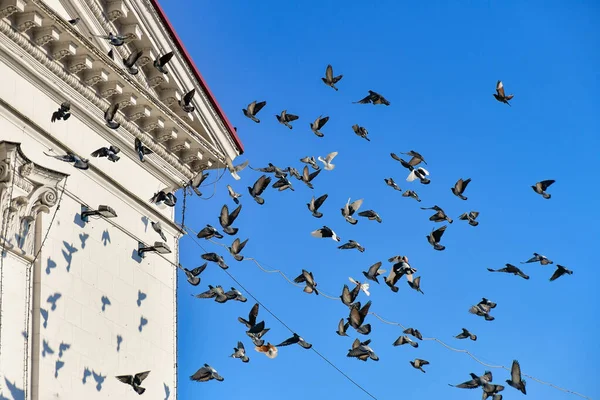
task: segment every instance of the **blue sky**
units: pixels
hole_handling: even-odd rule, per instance
[[[161,2],[169,17],[245,144],[246,152],[236,163],[249,159],[252,166],[301,166],[300,157],[338,152],[334,171],[323,171],[314,181],[315,191],[294,180],[296,192],[266,190],[264,207],[252,202],[246,190],[261,174],[246,168],[237,183],[226,173],[211,200],[190,199],[186,221],[196,232],[209,222],[216,227],[223,202],[233,206],[226,189],[228,182],[242,195],[243,209],[236,224],[241,239],[250,238],[243,254],[257,258],[265,267],[281,269],[293,279],[304,268],[313,272],[322,292],[338,296],[349,275],[362,280],[362,271],[372,264],[398,254],[407,255],[421,277],[424,296],[410,289],[402,279],[398,293],[371,282],[372,310],[387,319],[418,328],[427,337],[434,336],[455,347],[471,351],[487,363],[507,365],[518,358],[524,373],[595,398],[600,394],[598,383],[589,377],[598,375],[600,298],[597,289],[600,272],[593,257],[598,189],[593,174],[599,160],[599,60],[598,3],[593,1],[475,1],[457,2],[327,1],[198,2],[189,0]],[[246,316],[254,302],[219,304],[190,297],[211,285],[236,286],[220,268],[210,264],[197,288],[190,287],[181,276],[179,296],[179,398],[244,395],[249,398],[286,399],[368,398],[314,353],[295,346],[281,349],[273,361],[255,352],[237,317]],[[363,362],[345,357],[356,332],[346,339],[335,335],[338,320],[349,313],[342,303],[303,293],[276,274],[262,273],[251,261],[235,262],[221,247],[202,242],[207,249],[223,254],[231,266],[229,271],[272,311],[377,398],[480,398],[480,393],[448,387],[486,369],[465,355],[448,350],[434,342],[422,342],[418,349],[391,346],[402,330],[367,317],[373,328],[371,344],[382,360]],[[427,219],[432,214],[418,207],[439,205],[454,219],[467,210],[480,211],[477,228],[457,220],[445,231],[443,252],[435,252],[424,237],[437,225]],[[432,184],[406,183],[407,171],[389,157],[389,152],[420,151],[427,160]],[[362,220],[354,227],[344,221],[339,211],[348,198],[364,198],[363,208],[379,211],[384,223]],[[310,233],[326,223],[344,239],[355,239],[366,247],[366,253],[338,250],[335,241],[311,238]],[[549,283],[555,266],[519,265],[536,251],[573,270],[574,274]],[[225,382],[194,383],[187,378],[206,362],[225,376]],[[181,262],[190,269],[200,264],[201,251],[189,237],[181,241]],[[491,323],[466,312],[484,296],[498,303]],[[276,344],[291,334],[263,309],[258,316],[272,329],[264,338]],[[532,398],[570,399],[574,396],[531,381],[527,391]],[[312,217],[305,205],[313,195],[329,194],[321,221]],[[243,116],[240,110],[253,100],[267,100],[258,125]],[[532,277],[528,282],[512,275],[488,273],[485,268],[501,268],[506,263],[516,264]],[[391,107],[350,104],[364,97],[371,88],[389,99]],[[337,93],[320,82],[328,63],[343,76]],[[387,187],[382,179],[393,176],[402,189],[415,189],[423,200],[420,204]],[[492,98],[498,78],[514,96],[511,108]],[[331,116],[323,138],[316,137],[307,126],[320,114]],[[452,195],[450,189],[458,178],[472,178],[465,202]],[[543,179],[555,179],[549,201],[534,193],[530,186]],[[277,123],[274,115],[285,109],[300,116],[292,131]],[[251,360],[248,365],[228,357],[239,339],[245,343]],[[416,356],[431,361],[425,375],[408,365]],[[477,342],[453,339],[463,326],[478,334]],[[369,129],[370,143],[354,135],[350,126],[357,123]],[[493,369],[496,383],[505,383],[508,372]],[[523,395],[507,386],[504,398],[517,398]]]

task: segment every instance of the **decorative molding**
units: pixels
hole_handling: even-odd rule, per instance
[[[140,119],[141,118],[149,117],[151,114],[151,108],[143,104],[142,104],[129,108],[127,111],[127,116],[130,121],[136,121]]]
[[[123,93],[124,85],[118,81],[112,80],[108,80],[110,81],[102,82],[99,86],[100,96],[105,99],[114,95]]]
[[[41,47],[47,44],[52,41],[58,41],[60,38],[60,31],[53,26],[49,26],[51,27],[39,28],[34,31],[33,37],[35,44]]]
[[[108,82],[109,72],[102,68],[95,68],[89,69],[84,71],[83,75],[83,79],[86,84],[90,86],[94,86],[102,82]]]
[[[112,22],[120,18],[126,18],[129,12],[128,8],[122,0],[116,0],[112,1],[109,1],[107,7],[107,11],[106,13],[109,21]]]
[[[24,0],[0,0],[0,19],[6,18],[17,12],[24,12],[26,4]]]
[[[142,119],[138,125],[142,130],[146,132],[150,132],[157,129],[163,129],[165,126],[165,122],[163,118],[159,116],[149,116],[151,117],[142,118]]]
[[[146,47],[142,48],[143,53],[141,57],[138,59],[137,64],[140,68],[151,62],[156,58],[156,54],[153,48],[149,47]]]
[[[178,133],[176,129],[172,128],[173,129],[161,129],[154,133],[154,137],[157,142],[160,143],[164,143],[170,140],[174,140],[178,138]]]
[[[31,11],[29,12],[19,13],[15,19],[16,25],[19,32],[23,33],[33,28],[41,27],[43,22],[43,16],[36,11]]]
[[[56,61],[60,60],[65,57],[71,55],[75,55],[77,52],[77,45],[71,41],[66,41],[62,42],[58,42],[52,46],[52,56]]]

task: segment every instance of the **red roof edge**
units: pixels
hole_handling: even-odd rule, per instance
[[[217,101],[214,95],[209,88],[205,80],[189,54],[180,39],[157,0],[150,0],[160,17],[172,36],[179,50],[184,56],[192,68],[195,76],[199,82],[202,88],[209,98],[216,111],[223,121],[230,135],[242,155],[244,152],[244,148],[242,143],[234,128]]]

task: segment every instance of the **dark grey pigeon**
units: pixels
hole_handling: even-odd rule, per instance
[[[250,166],[252,170],[258,171],[266,173],[274,173],[275,177],[278,178],[287,177],[287,173],[284,172],[284,170],[278,167],[271,163],[268,163],[268,167],[260,168],[254,168]]]
[[[153,153],[153,151],[151,150],[142,143],[140,139],[136,137],[134,141],[134,147],[136,151],[141,162],[145,162],[145,155],[148,155]]]
[[[308,166],[304,166],[302,176],[302,182],[304,182],[309,188],[314,189],[314,188],[311,182],[317,176],[318,176],[321,171],[320,169],[310,173],[309,172]]]
[[[411,281],[409,278],[407,281],[408,285],[413,289],[421,293],[422,294],[424,294],[420,287],[420,281],[421,277],[420,276],[415,278]],[[409,277],[412,276],[411,274]]]
[[[323,128],[328,121],[330,116],[322,117],[322,115],[318,117],[317,117],[315,121],[308,126],[310,126],[312,131],[315,135],[319,137],[323,137],[325,135],[319,130]]]
[[[537,253],[533,253],[533,257],[528,260],[524,262],[521,262],[521,264],[539,262],[543,266],[551,264],[553,264],[553,261],[549,259],[545,256]]]
[[[308,156],[301,159],[300,158],[300,162],[310,165],[314,170],[319,170],[320,168],[320,166],[318,165],[316,160],[314,156]]]
[[[256,346],[260,346],[264,345],[264,341],[262,338],[271,328],[265,328],[265,324],[263,320],[250,328],[246,333],[251,339]]]
[[[455,336],[455,338],[460,339],[464,339],[468,338],[472,340],[472,341],[476,341],[477,339],[477,335],[473,334],[468,330],[465,328],[461,328],[462,330],[462,332]]]
[[[138,67],[135,65],[140,57],[143,55],[143,50],[140,50],[136,52],[132,52],[128,57],[129,58],[122,58],[123,64],[131,75],[137,75],[139,71]]]
[[[556,266],[557,268],[549,280],[552,281],[553,281],[566,274],[570,275],[574,274],[572,273],[574,272],[566,268],[561,265],[557,264]]]
[[[111,145],[108,147],[102,147],[98,149],[91,153],[92,158],[93,157],[107,157],[107,159],[113,162],[117,162],[120,158],[120,157],[116,155],[120,152],[120,149],[115,146]]]
[[[314,195],[311,199],[310,203],[306,203],[309,210],[315,218],[320,218],[324,215],[322,213],[318,211],[319,209],[327,198],[329,194],[325,194],[315,199]]]
[[[357,214],[360,216],[368,218],[370,220],[374,220],[380,223],[382,222],[382,220],[378,213],[373,210],[367,210],[359,213]]]
[[[546,191],[554,182],[555,184],[555,180],[546,180],[538,182],[535,185],[531,186],[536,193],[540,194],[543,198],[548,199],[552,198],[550,194],[546,193]]]
[[[441,227],[434,230],[428,235],[426,237],[428,241],[433,247],[435,250],[442,251],[446,248],[445,247],[439,243],[447,227],[447,225],[445,225]]]
[[[467,197],[463,196],[463,194],[471,180],[471,178],[464,180],[461,178],[456,182],[454,187],[452,188],[451,189],[452,193],[463,200],[467,200]]]
[[[151,225],[154,231],[159,234],[163,241],[166,242],[167,240],[167,239],[162,229],[162,225],[161,225],[160,221],[156,221],[158,222],[151,222]]]
[[[291,176],[295,177],[298,180],[302,180],[302,177],[297,169],[292,167],[288,167],[288,168],[284,170],[284,172],[288,172],[290,175]]]
[[[140,395],[144,393],[146,389],[140,386],[147,377],[151,371],[144,371],[146,372],[141,372],[134,375],[126,375],[116,376],[116,379],[126,384],[130,385],[137,394]]]
[[[102,38],[108,40],[111,45],[117,47],[121,46],[123,45],[125,40],[126,40],[126,36],[120,35],[115,35],[111,32],[110,31],[108,35],[93,35],[96,37]]]
[[[349,350],[347,357],[353,357],[365,362],[369,359],[375,361],[379,361],[379,358],[373,350],[369,345],[371,341],[370,339],[360,343],[359,339],[355,339],[352,345],[352,349]]]
[[[277,347],[286,346],[294,344],[298,344],[299,345],[305,349],[310,349],[313,345],[307,342],[301,337],[295,333],[293,333],[293,336],[287,339],[281,343],[275,346]]]
[[[410,339],[408,336],[399,336],[395,341],[393,344],[393,346],[400,346],[406,344],[408,344],[415,348],[418,348],[419,344]]]
[[[344,322],[344,318],[342,318],[338,324],[338,328],[336,332],[339,336],[348,336],[347,333],[346,333],[349,326],[349,322],[345,323]]]
[[[408,155],[412,157],[410,161],[409,160],[409,164],[415,166],[422,162],[426,165],[427,165],[427,163],[424,158],[421,154],[413,150],[408,151],[410,152],[401,152],[401,154],[403,154]]]
[[[348,321],[353,328],[358,330],[364,323],[366,317],[369,313],[370,307],[373,301],[368,301],[365,305],[361,307],[361,303],[359,302],[355,303],[354,305],[350,307],[350,312],[349,316]]]
[[[464,213],[459,216],[460,221],[461,220],[467,220],[470,226],[477,226],[480,222],[476,221],[477,216],[478,218],[479,212],[475,211],[471,211],[468,213]]]
[[[81,19],[80,17],[76,17],[76,18],[68,20],[69,23],[74,26],[78,24],[79,23]]]
[[[430,221],[437,222],[442,222],[446,220],[450,223],[453,223],[453,220],[449,217],[447,215],[442,208],[436,205],[432,206],[434,207],[421,207],[422,210],[434,210],[437,212],[429,218]]]
[[[317,295],[319,294],[318,290],[316,288],[317,284],[314,279],[312,272],[309,272],[303,269],[301,274],[297,277],[294,280],[295,283],[305,283],[304,292],[310,294],[314,292],[316,296]]]
[[[224,378],[218,374],[218,372],[208,364],[204,364],[204,366],[197,371],[194,375],[190,376],[191,380],[199,382],[206,382],[210,380],[214,379],[221,382],[224,381]]]
[[[522,379],[520,365],[517,360],[513,360],[511,371],[511,379],[505,381],[510,386],[518,390],[526,396],[526,381]]]
[[[201,282],[201,278],[199,276],[206,268],[207,267],[207,263],[205,263],[191,270],[186,269],[188,268],[183,268],[184,271],[186,275],[187,280],[192,286],[196,286]]]
[[[120,127],[120,123],[116,122],[114,119],[119,108],[119,103],[112,103],[107,109],[104,114],[105,124],[111,129],[117,129]]]
[[[266,175],[262,175],[254,184],[253,187],[248,187],[248,190],[253,199],[260,205],[264,204],[265,200],[260,196],[266,188],[267,188],[271,181],[271,177],[267,177]]]
[[[385,178],[384,180],[386,184],[387,185],[391,187],[396,190],[401,191],[401,189],[396,183],[393,178],[389,177],[391,178]]]
[[[341,241],[341,238],[337,236],[337,234],[330,228],[326,226],[324,226],[321,228],[311,232],[311,236],[318,238],[332,238],[332,240],[339,242]]]
[[[293,187],[291,182],[289,181],[287,177],[282,177],[272,185],[272,188],[278,189],[278,191],[283,191],[287,189],[290,189],[291,191],[295,191]]]
[[[350,202],[351,198],[349,198],[347,202],[343,208],[341,208],[341,212],[343,217],[344,217],[347,222],[353,225],[356,225],[358,221],[352,217],[355,212],[360,208],[363,202],[363,199],[359,199],[351,203]]]
[[[348,242],[338,247],[338,249],[356,249],[361,252],[365,252],[365,248],[363,247],[357,242],[353,240],[349,240]]]
[[[371,90],[369,90],[369,95],[368,95],[362,99],[356,102],[352,102],[355,104],[366,104],[371,103],[375,105],[382,104],[388,106],[390,105],[390,102],[381,95]]]
[[[420,198],[419,198],[417,193],[411,190],[407,190],[401,195],[404,197],[409,197],[413,198],[419,202],[421,202]]]
[[[257,102],[256,100],[255,100],[247,106],[247,109],[242,109],[244,115],[252,120],[257,123],[260,123],[260,121],[256,116],[261,109],[267,104],[266,101]]]
[[[202,193],[199,189],[204,181],[208,178],[209,174],[208,172],[201,171],[197,173],[195,177],[191,179],[188,183],[188,187],[191,187],[197,196],[202,197]]]
[[[408,328],[404,330],[403,333],[411,335],[420,340],[423,340],[423,336],[422,335],[418,329],[410,328]]]
[[[230,213],[229,212],[228,207],[225,203],[222,207],[219,218],[220,225],[222,226],[224,232],[229,235],[234,235],[238,232],[239,228],[232,228],[231,226],[235,221],[239,214],[242,208],[241,204]]]
[[[413,367],[413,368],[421,370],[424,374],[426,372],[422,367],[422,366],[431,364],[426,360],[425,360],[417,358],[413,361],[410,361],[410,363]]]
[[[358,295],[360,291],[360,285],[358,285],[351,291],[350,291],[348,286],[344,284],[343,289],[340,298],[343,304],[347,306],[352,306]]]
[[[223,269],[227,269],[229,268],[227,264],[225,263],[223,258],[219,255],[213,252],[209,253],[206,253],[201,255],[201,256],[204,260],[216,263]]]
[[[216,302],[221,303],[225,303],[226,301],[230,299],[225,295],[223,288],[219,285],[215,287],[211,285],[209,285],[209,290],[206,291],[202,293],[195,295],[196,298],[208,299],[209,298],[214,298]]]
[[[164,74],[168,74],[168,72],[166,68],[166,64],[170,61],[174,54],[172,51],[171,51],[160,57],[156,59],[155,59],[153,64],[156,69],[160,72]]]
[[[331,65],[327,65],[325,77],[321,78],[324,83],[338,92],[338,88],[334,85],[338,82],[343,78],[343,75],[341,74],[337,76],[333,76],[333,69]]]
[[[195,94],[195,88],[193,88],[182,97],[183,98],[178,101],[178,103],[184,112],[189,113],[194,112],[195,108],[191,102]]]
[[[233,287],[231,287],[229,291],[224,293],[228,300],[233,300],[238,301],[243,303],[247,302],[247,299],[240,291]]]
[[[511,264],[507,263],[505,267],[500,269],[494,270],[496,269],[487,268],[488,271],[493,272],[499,272],[513,274],[513,275],[522,277],[524,279],[528,280],[529,276],[524,273],[517,267]]]
[[[62,120],[66,121],[71,116],[70,109],[71,105],[69,101],[64,101],[60,106],[57,111],[53,112],[51,119],[51,122],[55,122],[57,120]]]
[[[480,303],[471,307],[470,306],[469,313],[479,316],[484,317],[486,321],[491,321],[495,320],[495,318],[489,314],[490,308],[489,306]]]
[[[204,238],[208,240],[214,237],[221,239],[223,238],[223,235],[216,230],[215,228],[208,224],[207,223],[206,227],[201,230],[197,235],[198,238]]]
[[[242,251],[249,239],[247,239],[242,242],[241,243],[239,238],[236,238],[232,244],[231,247],[228,247],[229,253],[233,256],[236,261],[241,261],[245,258],[243,256],[239,254]]]
[[[46,156],[54,158],[64,162],[73,163],[73,166],[78,169],[85,170],[89,169],[88,159],[82,158],[74,153],[68,152],[64,155],[54,155],[48,154],[44,152]]]
[[[371,141],[370,140],[368,136],[368,130],[365,128],[356,124],[352,126],[352,128],[355,134],[360,137],[367,140],[367,141]]]
[[[234,347],[234,353],[229,357],[241,359],[240,360],[245,363],[248,363],[250,359],[249,358],[246,354],[245,348],[242,342],[238,340],[237,347]]]
[[[293,126],[289,123],[296,120],[300,118],[296,115],[291,114],[287,113],[287,110],[283,110],[280,115],[275,115],[279,123],[283,124],[284,125],[290,129],[293,129]]]
[[[364,276],[368,279],[376,282],[379,284],[377,277],[382,274],[386,272],[386,270],[380,268],[382,264],[382,262],[381,261],[374,264],[369,267],[368,271],[364,271],[362,272]]]
[[[259,309],[259,305],[257,302],[252,308],[249,313],[248,321],[242,317],[238,317],[238,321],[245,325],[248,329],[249,329],[256,325],[256,320],[258,316]]]

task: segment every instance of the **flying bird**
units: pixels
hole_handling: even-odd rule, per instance
[[[336,152],[332,152],[330,153],[324,158],[320,156],[319,155],[318,160],[324,164],[324,169],[329,171],[335,169],[335,165],[331,163],[338,154],[337,150]]]
[[[110,31],[108,35],[95,35],[93,36],[108,40],[110,44],[111,45],[117,47],[124,45],[125,41],[127,37],[123,35],[116,35],[111,32]]]
[[[137,394],[140,395],[144,393],[146,389],[140,386],[147,377],[151,371],[144,371],[146,372],[141,372],[134,375],[126,375],[116,376],[116,378],[123,383],[130,385]]]
[[[340,242],[341,238],[337,236],[337,234],[330,228],[326,226],[323,226],[323,227],[312,232],[311,233],[312,236],[318,238],[331,238],[335,241]]]
[[[122,60],[123,64],[127,70],[131,75],[137,75],[139,71],[138,67],[135,65],[140,57],[143,55],[143,50],[140,50],[136,52],[132,52],[128,57],[129,58],[123,58]]]
[[[246,354],[246,351],[244,346],[242,342],[238,340],[237,347],[234,347],[234,353],[229,357],[241,359],[240,360],[245,363],[248,363],[250,359],[249,358]]]
[[[385,178],[384,180],[386,184],[387,185],[391,187],[396,190],[401,191],[401,189],[396,183],[393,179],[393,178],[389,177],[391,178]]]
[[[416,192],[415,192],[411,190],[407,190],[401,195],[404,197],[409,197],[414,199],[418,201],[419,202],[421,202],[421,200]]]
[[[355,104],[366,104],[371,103],[375,105],[382,104],[389,106],[390,102],[381,95],[371,90],[368,90],[369,94],[365,97],[357,102],[352,102]]]
[[[230,290],[224,293],[228,300],[233,300],[238,301],[243,303],[247,302],[247,298],[237,289],[231,286]]]
[[[76,17],[76,18],[68,20],[68,24],[69,23],[74,26],[78,24],[79,23],[81,19],[80,17]]]
[[[368,301],[365,305],[361,307],[360,301],[354,304],[350,307],[350,312],[348,320],[350,324],[354,329],[358,330],[362,327],[368,325],[363,325],[368,314],[369,314],[370,306],[372,305],[372,301]],[[369,332],[362,332],[366,334],[370,333],[370,324],[368,330]]]
[[[200,171],[199,171],[194,178],[190,179],[187,186],[192,188],[192,189],[195,193],[197,196],[202,197],[202,193],[199,189],[204,181],[208,178],[209,174],[208,172]]]
[[[111,129],[115,130],[116,129],[120,128],[120,123],[116,122],[114,119],[119,108],[119,103],[114,102],[107,109],[104,114],[105,125]]]
[[[421,207],[422,210],[434,210],[437,212],[429,218],[430,221],[435,222],[439,222],[448,221],[449,223],[453,223],[453,220],[449,217],[447,215],[442,208],[436,205],[432,206],[434,207]]]
[[[92,158],[93,157],[107,157],[107,159],[113,162],[117,162],[120,158],[120,157],[116,155],[120,152],[120,149],[115,146],[111,145],[108,147],[102,147],[98,149],[91,153]]]
[[[368,218],[370,220],[374,220],[381,224],[382,220],[378,213],[373,210],[367,210],[365,211],[359,212],[358,215],[364,217]]]
[[[549,280],[552,281],[556,280],[557,279],[565,274],[572,275],[573,273],[574,272],[558,264],[556,266],[557,268]]]
[[[365,250],[365,248],[363,247],[357,242],[353,240],[349,240],[348,242],[340,246],[338,246],[338,249],[343,249],[341,250],[350,249],[356,249],[360,252],[364,252]]]
[[[239,175],[238,176],[238,172],[240,172],[248,166],[249,162],[249,159],[244,162],[235,166],[233,166],[232,161],[228,158],[226,158],[226,161],[228,169],[230,173],[235,180],[239,180],[241,179]]]
[[[238,317],[238,321],[245,325],[248,329],[250,329],[256,325],[256,320],[258,316],[259,309],[259,305],[260,304],[256,303],[255,304],[251,309],[249,313],[248,320],[245,319],[241,317]]]
[[[221,303],[226,303],[229,298],[225,294],[223,288],[219,285],[214,287],[208,284],[209,290],[196,295],[194,297],[204,299],[214,298],[216,302]]]
[[[517,267],[511,264],[507,263],[505,267],[500,269],[496,269],[487,268],[488,271],[493,272],[499,272],[513,274],[513,275],[522,277],[524,279],[528,280],[529,276],[524,273]]]
[[[542,181],[535,183],[537,184],[531,186],[536,193],[541,195],[545,199],[550,199],[551,195],[548,193],[546,193],[546,191],[554,182],[555,184],[555,180],[544,180]]]
[[[246,109],[242,109],[244,115],[252,120],[257,123],[260,123],[260,121],[256,116],[261,109],[267,104],[266,101],[256,102],[258,101],[254,101],[248,105]]]
[[[274,183],[271,187],[277,189],[279,190],[277,191],[283,191],[287,189],[290,189],[291,191],[295,191],[291,182],[287,177],[280,177],[279,180]]]
[[[156,221],[158,222],[151,222],[151,225],[154,231],[159,234],[159,235],[165,243],[167,240],[167,239],[162,229],[162,225],[161,225],[160,221]]]
[[[333,76],[333,69],[331,65],[327,65],[325,77],[321,78],[324,83],[338,92],[338,88],[334,85],[342,79],[343,75],[341,74],[337,76]]]
[[[71,345],[63,342],[61,342],[59,346],[59,352],[58,357],[61,358],[62,358],[63,354],[66,350],[70,349]]]
[[[199,382],[205,382],[214,379],[221,382],[224,381],[224,378],[218,374],[216,370],[208,364],[204,364],[204,366],[197,371],[194,375],[190,376],[191,380]]]
[[[356,225],[358,221],[352,217],[355,212],[359,209],[363,202],[363,199],[359,199],[351,203],[350,202],[351,198],[349,198],[346,204],[341,210],[342,215],[347,222],[353,225]]]
[[[260,168],[254,168],[250,166],[250,168],[256,171],[258,171],[266,173],[274,173],[275,177],[278,178],[287,177],[287,173],[286,173],[280,168],[271,163],[268,163],[268,167]]]
[[[368,130],[364,127],[360,126],[357,124],[356,124],[352,126],[352,128],[355,134],[360,137],[367,140],[367,141],[371,141],[370,140],[368,136]]]
[[[549,259],[545,256],[534,252],[533,257],[528,260],[524,262],[521,262],[521,264],[540,262],[540,264],[544,266],[546,265],[553,264],[553,261]]]
[[[343,304],[349,307],[352,306],[358,295],[360,291],[360,287],[358,284],[351,292],[350,290],[348,286],[349,285],[344,285],[342,291],[342,295],[341,293],[340,298]]]
[[[178,102],[178,103],[184,112],[188,113],[192,113],[195,109],[194,105],[191,102],[195,94],[195,88],[193,88],[184,95]]]
[[[349,277],[349,281],[354,284],[355,284],[358,289],[362,291],[368,296],[370,296],[370,294],[369,290],[370,284],[368,283],[362,283],[358,281],[351,277]]]
[[[165,68],[167,63],[171,60],[174,54],[172,51],[171,51],[154,60],[153,65],[158,71],[164,74],[168,74],[168,70]]]
[[[420,287],[420,281],[421,277],[420,276],[415,278],[411,281],[412,280],[407,280],[408,285],[413,289],[421,293],[422,294],[424,294]]]
[[[265,354],[268,358],[272,359],[276,358],[278,354],[278,350],[277,347],[269,343],[265,344],[267,345],[256,346],[255,349],[257,352]]]
[[[460,215],[459,218],[461,220],[467,220],[470,226],[476,226],[480,223],[476,220],[477,216],[478,218],[479,212],[475,211],[469,211],[471,212],[466,212]]]
[[[136,137],[134,141],[134,147],[136,151],[141,162],[145,162],[145,155],[148,155],[153,153],[153,151],[151,150],[142,143],[140,139]]]
[[[280,115],[275,115],[279,123],[282,124],[290,129],[294,129],[290,123],[291,122],[296,120],[300,118],[296,115],[291,114],[287,113],[287,110],[283,110]]]
[[[247,239],[242,242],[241,243],[239,238],[236,238],[232,244],[231,247],[228,247],[229,253],[233,256],[236,261],[241,261],[245,258],[239,254],[242,251],[249,239]]]
[[[216,230],[215,228],[208,224],[207,223],[206,227],[199,231],[197,235],[197,238],[202,239],[200,238],[204,238],[207,240],[211,239],[214,237],[221,239],[223,238],[223,235]]]
[[[239,199],[239,197],[242,197],[242,194],[235,192],[231,186],[232,185],[227,185],[228,193],[229,195],[233,200],[235,204],[240,204]]]
[[[265,341],[261,339],[271,328],[265,328],[265,324],[263,320],[250,328],[246,333],[250,337],[253,342],[255,346],[263,346]]]
[[[177,199],[175,195],[169,189],[164,189],[156,192],[150,200],[150,202],[157,205],[161,205],[163,204],[170,207],[174,207],[176,205]]]
[[[317,136],[319,137],[323,137],[325,135],[319,130],[323,128],[328,121],[330,116],[322,117],[322,115],[318,117],[317,117],[315,121],[314,122],[309,124],[313,133]]]
[[[403,154],[408,155],[412,157],[410,161],[409,162],[410,165],[415,166],[422,162],[423,163],[427,166],[427,163],[424,158],[420,153],[413,150],[411,150],[407,152],[401,152],[401,154]]]
[[[410,328],[408,328],[404,330],[403,333],[408,334],[413,336],[419,340],[423,340],[423,336],[422,335],[418,329]]]
[[[267,177],[266,175],[261,175],[252,187],[248,187],[248,190],[253,199],[260,205],[264,204],[265,200],[260,196],[266,188],[267,188],[271,181],[271,177]]]
[[[287,339],[281,343],[275,346],[277,347],[288,346],[288,345],[297,344],[304,348],[305,349],[310,349],[313,345],[307,342],[301,337],[297,334],[293,332],[293,336]]]
[[[186,269],[188,268],[183,268],[184,272],[185,272],[187,281],[193,286],[196,286],[201,282],[201,278],[199,276],[206,268],[207,267],[207,263],[205,263],[191,270]]]
[[[454,337],[458,339],[464,339],[468,338],[472,340],[472,341],[476,341],[477,339],[477,335],[473,334],[468,330],[465,328],[461,328],[462,330],[462,332],[455,336]]]
[[[463,200],[467,200],[468,198],[464,196],[463,195],[463,194],[471,180],[471,178],[464,180],[461,177],[455,184],[453,188],[451,188],[452,193]]]
[[[242,208],[241,204],[236,207],[230,214],[228,208],[228,207],[225,203],[221,209],[219,220],[220,224],[222,227],[224,232],[229,235],[234,235],[238,232],[239,228],[232,228],[231,226],[237,218]]]
[[[305,165],[303,169],[302,178],[302,182],[304,182],[309,188],[314,189],[314,187],[311,182],[315,177],[319,175],[319,173],[323,170],[317,170],[310,173],[307,165]]]
[[[473,389],[486,385],[484,384],[489,384],[492,380],[492,375],[491,371],[485,371],[484,375],[478,377],[475,373],[470,373],[472,379],[456,385],[449,384],[449,386],[465,389]]]
[[[57,111],[53,112],[53,113],[51,117],[51,122],[55,122],[57,120],[61,120],[65,121],[70,118],[71,115],[70,110],[71,105],[69,101],[64,101],[60,106]]]
[[[81,157],[73,153],[69,152],[64,155],[52,155],[45,152],[44,153],[46,156],[54,158],[67,163],[73,163],[73,166],[78,169],[85,170],[89,169],[89,160]],[[50,151],[54,151],[51,148]]]
[[[399,281],[403,274],[404,273],[400,272],[399,268],[396,268],[392,267],[388,276],[389,277],[384,277],[384,281],[386,284],[394,293],[398,292],[399,288],[396,285],[398,281]]]
[[[377,277],[382,274],[386,272],[386,270],[384,269],[380,269],[382,262],[376,262],[375,264],[371,265],[367,271],[362,272],[364,276],[368,279],[376,282],[379,284]]]
[[[219,255],[213,252],[209,253],[206,253],[201,255],[202,258],[207,261],[213,262],[217,264],[223,269],[227,269],[229,268],[227,264],[225,263],[223,258]]]
[[[505,381],[508,385],[518,390],[522,393],[526,395],[526,381],[522,379],[520,365],[517,360],[513,360],[511,368],[511,378]]]
[[[301,274],[297,277],[294,280],[295,283],[305,283],[304,292],[310,294],[314,292],[316,296],[317,295],[319,294],[318,290],[316,288],[317,284],[314,279],[312,272],[309,272],[303,269]]]
[[[348,336],[347,333],[346,333],[349,326],[349,322],[345,323],[344,322],[344,318],[341,318],[338,324],[338,328],[336,332],[339,336]]]
[[[355,339],[352,345],[352,349],[349,350],[347,357],[353,357],[366,362],[369,358],[374,361],[379,361],[379,358],[373,350],[369,345],[371,341],[370,339],[360,343],[359,339]]]
[[[504,103],[510,106],[509,100],[510,100],[514,97],[513,93],[507,96],[506,97],[503,84],[501,80],[498,80],[496,86],[496,91],[497,93],[493,95],[497,101]]]
[[[416,357],[414,361],[410,361],[410,363],[413,367],[413,368],[421,370],[423,373],[427,373],[426,372],[422,367],[422,366],[431,364],[426,360],[420,359]]]
[[[324,215],[322,213],[318,211],[327,198],[329,194],[325,194],[315,199],[314,195],[313,197],[312,197],[310,202],[306,204],[309,210],[315,218],[320,218]]]
[[[418,348],[419,344],[410,339],[408,336],[400,336],[394,341],[393,346],[400,346],[406,344],[408,344],[415,348]]]
[[[428,235],[426,237],[428,241],[433,247],[435,250],[442,251],[445,249],[445,246],[441,245],[440,242],[443,235],[447,227],[447,225],[445,225],[441,227],[434,230]]]
[[[319,170],[320,168],[316,161],[315,157],[313,156],[307,156],[301,159],[300,158],[300,162],[310,165],[314,170]]]
[[[491,321],[495,320],[495,318],[489,314],[491,308],[487,305],[480,303],[478,304],[470,307],[469,309],[469,313],[482,317],[487,321]]]

